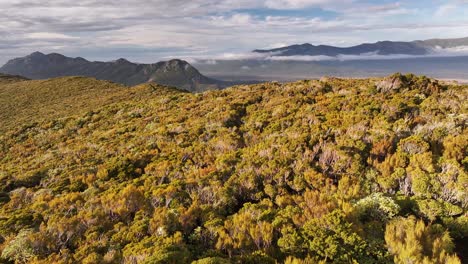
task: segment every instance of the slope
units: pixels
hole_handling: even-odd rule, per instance
[[[108,104],[119,102],[128,101],[144,94],[150,95],[150,87],[154,87],[154,90],[165,89],[155,84],[149,84],[136,87],[128,87],[118,84],[106,81],[102,81],[91,78],[81,77],[62,77],[58,78],[45,80],[35,80],[16,82],[0,82],[0,132],[4,132],[9,129],[27,126],[46,120],[51,120],[55,118],[82,114]],[[17,80],[18,76],[13,79]]]
[[[414,263],[460,263],[453,246],[461,255],[468,235],[466,229],[468,200],[467,191],[467,86],[446,86],[428,78],[397,74],[383,79],[350,80],[333,78],[284,84],[274,83],[232,87],[225,90],[194,94],[171,90],[103,106],[86,113],[44,121],[21,130],[11,130],[0,135],[0,261],[23,263],[316,263],[382,263],[403,262],[409,255]]]

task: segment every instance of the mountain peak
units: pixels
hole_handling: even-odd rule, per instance
[[[197,70],[185,60],[177,59],[173,59],[164,63],[164,67],[163,65],[165,71],[178,71],[185,72],[190,70],[198,73],[198,70]]]
[[[120,58],[115,61],[115,62],[119,64],[124,64],[131,63],[131,62],[124,58]]]
[[[39,57],[45,56],[45,54],[41,52],[37,51],[34,52],[27,56],[28,57],[37,57],[41,56]]]
[[[82,57],[76,57],[75,60],[77,61],[86,62],[90,62]]]

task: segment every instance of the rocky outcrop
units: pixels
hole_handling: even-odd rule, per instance
[[[390,76],[386,77],[381,80],[376,82],[376,87],[379,92],[387,93],[392,92],[397,92],[401,90],[406,88],[417,89],[423,94],[427,96],[440,91],[446,89],[445,85],[434,79],[429,78],[425,76],[416,76],[412,74],[404,75],[397,73]]]
[[[402,88],[408,86],[408,83],[405,77],[399,73],[387,77],[380,81],[376,83],[377,91],[381,92],[387,93],[386,92],[398,91]]]

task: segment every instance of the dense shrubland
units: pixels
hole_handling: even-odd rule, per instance
[[[330,78],[284,84],[272,83],[235,87],[224,90],[193,94],[160,87],[140,86],[139,95],[80,114],[54,118],[12,129],[0,136],[0,261],[15,263],[354,263],[460,263],[461,254],[467,250],[468,221],[467,94],[467,86],[445,86],[424,77],[395,75],[381,82],[374,80],[347,80]]]

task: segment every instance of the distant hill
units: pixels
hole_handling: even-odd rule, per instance
[[[131,86],[143,83],[154,82],[163,85],[172,86],[194,92],[223,88],[230,85],[230,83],[209,78],[203,75],[195,68],[185,61],[178,59],[150,64],[139,64],[130,62],[124,59],[120,59],[110,62],[92,62],[80,57],[76,58],[71,58],[60,54],[54,53],[47,55],[39,52],[35,52],[25,57],[13,59],[7,62],[4,66],[0,68],[0,72],[10,74],[21,75],[33,79],[43,79],[66,76],[82,76],[93,77],[102,80],[107,80],[126,85]]]
[[[373,53],[379,55],[425,55],[433,53],[435,49],[453,48],[455,47],[468,46],[468,38],[460,38],[458,39],[434,39],[422,41],[402,42],[386,41],[382,41],[374,43],[367,43],[349,47],[339,47],[324,45],[320,45],[316,46],[308,43],[297,45],[293,45],[274,49],[264,50],[259,49],[253,51],[256,53],[272,53],[272,56],[329,56],[333,57],[341,55],[359,55],[369,53]]]
[[[28,80],[27,78],[20,76],[16,75],[12,75],[4,74],[0,73],[0,84],[4,84],[16,82]]]

